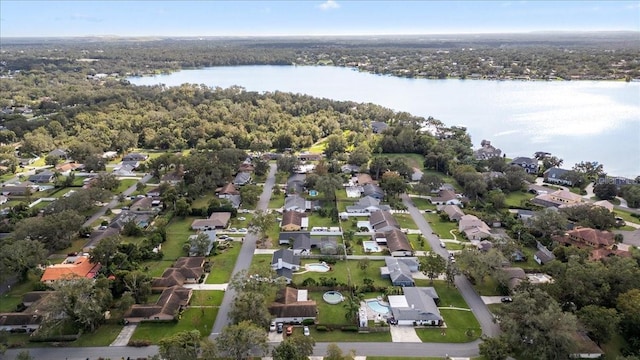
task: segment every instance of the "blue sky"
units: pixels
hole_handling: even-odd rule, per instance
[[[33,36],[76,36],[99,35],[136,36],[325,35],[410,34],[490,33],[498,32],[621,30],[640,31],[640,1],[384,1],[344,1],[338,0],[304,1],[34,1],[0,0],[0,37]]]

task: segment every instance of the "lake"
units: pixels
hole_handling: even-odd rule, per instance
[[[279,91],[308,94],[316,97],[374,103],[399,111],[404,111],[423,117],[432,116],[448,125],[466,126],[476,148],[484,138],[489,140],[509,157],[532,156],[537,151],[545,151],[564,159],[563,168],[570,168],[579,161],[599,161],[609,175],[632,177],[640,175],[640,82],[582,81],[510,81],[410,79],[376,75],[338,67],[274,66],[237,66],[187,70],[159,76],[128,78],[132,84],[176,86],[185,83],[203,84],[213,87],[241,86],[250,91]]]

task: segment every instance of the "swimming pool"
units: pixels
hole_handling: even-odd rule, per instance
[[[381,250],[377,243],[374,241],[364,241],[362,242],[365,252],[380,252]]]
[[[317,196],[318,195],[318,191],[314,190],[309,190],[309,195],[313,197]]]
[[[328,272],[330,269],[329,265],[323,262],[324,263],[316,263],[306,264],[305,267],[308,271],[319,272]]]
[[[323,300],[328,303],[331,304],[337,304],[343,301],[344,299],[341,293],[337,291],[329,291],[323,294]]]
[[[384,305],[377,300],[370,300],[366,301],[366,303],[369,308],[374,311],[381,314],[389,314],[390,310],[389,306],[385,305]]]

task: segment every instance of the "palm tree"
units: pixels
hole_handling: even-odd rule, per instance
[[[360,307],[360,303],[362,299],[362,294],[355,295],[351,294],[346,297],[345,302],[343,306],[346,310],[345,317],[348,322],[353,323],[356,321],[357,317]]]

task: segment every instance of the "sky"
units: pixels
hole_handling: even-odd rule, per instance
[[[363,1],[355,0],[293,1],[121,1],[40,1],[0,0],[0,37],[135,36],[260,36],[283,35],[363,35],[493,33],[544,31],[640,31],[640,1],[436,1]]]

